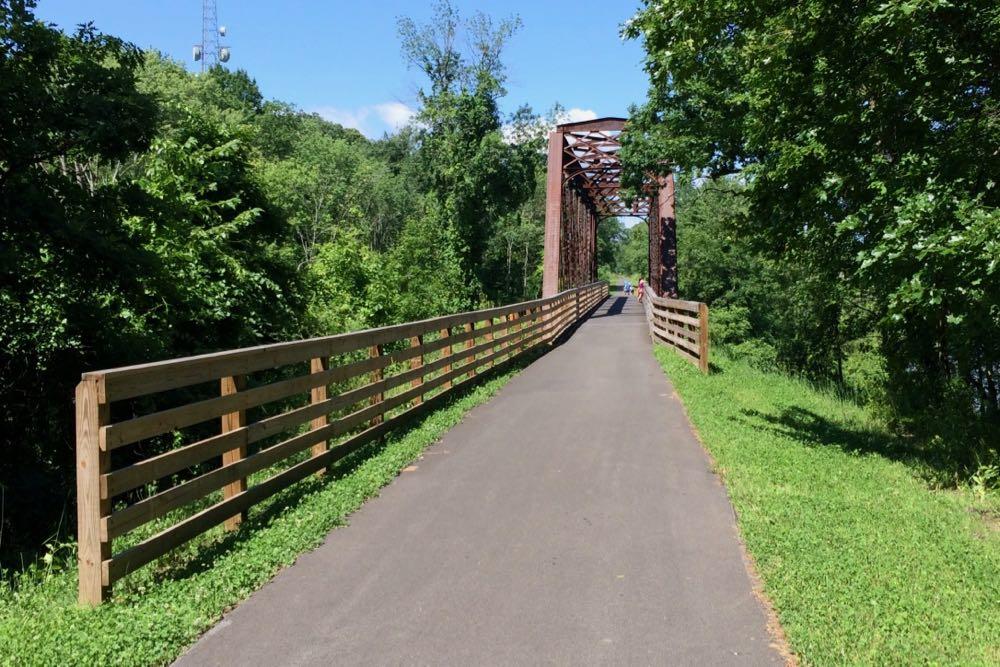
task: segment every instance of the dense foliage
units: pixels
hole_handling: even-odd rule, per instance
[[[689,173],[709,181],[697,207],[714,207],[714,218],[678,205],[680,227],[686,214],[700,220],[700,230],[681,231],[682,291],[690,297],[731,303],[743,316],[724,335],[736,340],[762,335],[782,364],[813,377],[845,383],[848,375],[865,376],[864,394],[912,429],[918,420],[937,430],[951,425],[966,433],[965,460],[971,466],[988,451],[1000,413],[1000,196],[998,192],[1000,7],[994,2],[931,0],[848,3],[820,0],[792,3],[731,1],[705,2],[648,0],[625,29],[626,36],[644,39],[651,85],[647,102],[635,110],[623,153],[633,187],[648,172],[661,169],[665,157]],[[717,184],[731,174],[739,174],[736,182]]]
[[[505,135],[497,101],[504,93],[501,53],[518,20],[494,24],[482,14],[463,22],[446,2],[428,26],[399,22],[404,56],[428,76],[416,124],[376,141],[281,102],[266,100],[250,75],[218,68],[198,77],[160,54],[141,51],[88,25],[69,35],[35,19],[31,0],[0,0],[0,306],[4,315],[0,322],[0,556],[5,564],[17,564],[47,540],[72,536],[74,449],[71,393],[81,371],[273,341],[339,332],[536,296],[542,239],[541,158],[537,117],[523,109],[512,122],[521,140],[511,141]]]

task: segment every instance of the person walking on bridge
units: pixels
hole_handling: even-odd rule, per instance
[[[636,289],[636,294],[637,298],[640,303],[642,302],[645,290],[645,282],[643,278],[640,278]]]
[[[630,280],[626,278],[624,281],[623,288],[623,292],[626,296],[630,294],[632,286]]]

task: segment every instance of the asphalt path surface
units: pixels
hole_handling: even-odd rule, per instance
[[[567,340],[517,375],[488,403],[475,409],[387,488],[351,517],[349,526],[333,531],[321,547],[306,554],[229,614],[178,660],[181,665],[419,665],[526,664],[748,665],[784,663],[768,635],[765,612],[755,596],[743,559],[731,506],[670,385],[654,359],[640,306],[618,294],[609,298]]]

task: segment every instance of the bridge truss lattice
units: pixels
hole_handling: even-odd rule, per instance
[[[619,156],[622,132],[626,130],[624,118],[603,118],[594,120],[557,125],[549,136],[543,295],[551,295],[565,289],[594,281],[597,276],[597,224],[605,217],[637,216],[646,220],[650,230],[648,281],[661,296],[677,297],[676,240],[676,222],[674,212],[674,181],[672,173],[647,183],[646,195],[627,203],[620,192],[622,168]]]

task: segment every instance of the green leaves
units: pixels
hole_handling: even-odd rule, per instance
[[[398,21],[404,56],[426,74],[431,88],[421,91],[422,108],[419,113],[419,148],[415,157],[425,192],[436,201],[424,209],[454,230],[455,251],[464,277],[460,282],[470,287],[467,293],[477,301],[482,295],[494,299],[506,292],[500,286],[508,281],[491,259],[496,256],[490,242],[510,225],[517,225],[517,211],[528,202],[536,188],[535,172],[541,163],[532,143],[512,144],[504,140],[498,104],[503,93],[504,68],[501,56],[507,41],[520,26],[520,20],[515,17],[496,22],[481,13],[464,22],[450,2],[440,2],[430,23],[420,26],[408,18]],[[459,50],[457,35],[462,32],[472,48],[465,52]]]
[[[1000,199],[992,185],[1000,175],[996,52],[1000,54],[1000,15],[990,3],[910,0],[903,2],[847,5],[821,0],[793,4],[742,2],[647,2],[626,27],[627,35],[644,39],[651,85],[646,103],[633,111],[623,153],[629,184],[636,189],[646,175],[663,169],[664,162],[711,178],[736,170],[744,172],[750,224],[740,228],[752,246],[783,266],[796,257],[850,301],[864,304],[865,320],[885,337],[899,391],[911,392],[913,367],[938,387],[920,389],[926,405],[941,399],[946,377],[964,377],[970,392],[969,401],[983,413],[1000,414],[1000,392],[983,379],[1000,371],[1000,283],[996,283],[996,247],[985,230],[994,229]]]

